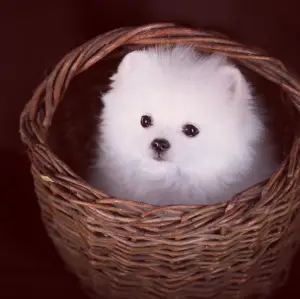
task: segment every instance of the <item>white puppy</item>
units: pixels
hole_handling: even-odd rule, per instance
[[[109,195],[123,199],[128,199],[158,205],[181,204],[211,204],[232,199],[235,194],[269,177],[275,170],[277,166],[273,148],[268,139],[265,127],[254,103],[250,87],[239,69],[222,56],[218,55],[203,56],[191,47],[178,46],[166,49],[159,48],[131,52],[124,57],[116,73],[112,78],[111,90],[103,96],[104,107],[99,128],[99,152],[98,159],[91,177],[91,183]]]

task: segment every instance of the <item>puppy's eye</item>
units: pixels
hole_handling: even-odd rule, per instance
[[[147,115],[143,115],[141,118],[141,123],[142,127],[146,128],[152,126],[153,122],[152,124],[152,119],[151,117]]]
[[[190,137],[194,137],[199,134],[199,132],[198,128],[191,124],[187,124],[183,126],[183,132],[186,136]]]

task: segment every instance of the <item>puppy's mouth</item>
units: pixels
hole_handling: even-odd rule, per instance
[[[167,160],[165,156],[163,154],[157,153],[153,155],[153,159],[159,162],[163,162]]]

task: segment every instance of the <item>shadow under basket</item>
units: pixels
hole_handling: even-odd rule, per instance
[[[85,290],[94,298],[142,299],[167,298],[213,298],[217,299],[264,298],[285,283],[300,240],[300,180],[298,114],[300,99],[300,83],[280,61],[266,55],[261,51],[250,49],[218,33],[183,27],[172,24],[160,23],[134,28],[121,28],[96,37],[66,55],[53,71],[37,89],[33,97],[27,104],[21,116],[20,127],[21,137],[27,147],[36,192],[45,226],[59,253],[71,271],[76,274]],[[173,206],[157,207],[146,204],[112,198],[87,183],[51,151],[47,137],[53,116],[69,85],[76,76],[98,63],[114,51],[125,46],[134,46],[192,44],[203,52],[217,52],[225,54],[239,64],[259,74],[276,85],[281,93],[277,104],[281,107],[276,122],[281,131],[282,162],[277,172],[266,182],[261,183],[245,191],[228,202],[210,206]]]

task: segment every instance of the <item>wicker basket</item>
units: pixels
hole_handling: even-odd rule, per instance
[[[263,298],[285,282],[300,239],[300,178],[298,122],[288,124],[284,131],[292,136],[291,144],[286,144],[282,165],[276,174],[267,182],[259,184],[237,196],[229,202],[211,206],[176,206],[156,207],[146,204],[112,198],[93,188],[74,172],[49,149],[47,134],[55,111],[73,78],[98,62],[114,50],[124,45],[142,45],[192,43],[202,51],[223,53],[281,87],[283,108],[281,113],[291,119],[294,112],[299,110],[300,100],[300,83],[289,73],[281,62],[231,40],[220,34],[177,26],[173,24],[153,24],[136,28],[120,28],[97,37],[69,53],[38,88],[22,113],[20,127],[22,140],[27,145],[35,187],[45,226],[58,251],[70,270],[75,273],[86,290],[95,298],[136,298],[140,299],[167,298],[215,298],[230,299],[256,297]],[[120,209],[120,203],[127,208]]]

